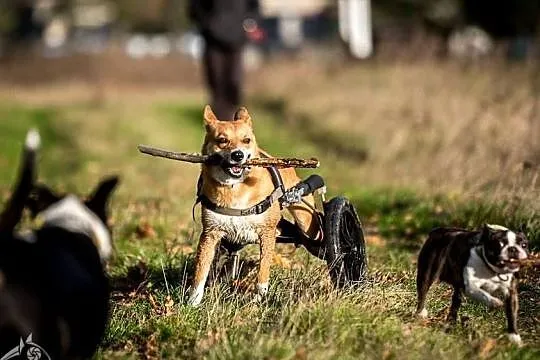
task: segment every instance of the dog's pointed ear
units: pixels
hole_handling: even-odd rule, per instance
[[[119,176],[112,176],[101,181],[88,199],[85,203],[87,207],[91,210],[106,224],[107,218],[107,206],[110,196],[115,189],[119,182]]]
[[[46,209],[53,204],[59,201],[62,197],[54,192],[54,191],[45,185],[41,184],[33,186],[35,187],[30,194],[26,201],[26,206],[30,211],[32,219],[34,218],[41,212]]]
[[[491,231],[490,225],[486,223],[484,223],[482,229],[481,237],[480,242],[483,243],[484,243],[489,240]]]
[[[204,109],[204,113],[203,118],[204,116],[204,122],[205,126],[210,126],[216,123],[218,120],[210,105],[206,105]]]
[[[241,107],[235,112],[233,121],[243,121],[251,125],[252,123],[251,117],[246,107]]]

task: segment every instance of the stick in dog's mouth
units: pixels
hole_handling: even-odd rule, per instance
[[[205,155],[197,153],[192,153],[176,152],[160,149],[145,145],[139,145],[138,148],[141,153],[147,154],[153,156],[161,157],[173,160],[182,161],[193,163],[203,163],[209,165],[219,165],[222,157],[216,154],[212,155]],[[316,158],[307,159],[291,158],[252,158],[239,166],[246,167],[257,166],[266,167],[289,168],[318,168],[320,164]]]

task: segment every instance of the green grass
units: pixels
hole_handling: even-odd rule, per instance
[[[362,218],[375,222],[380,232],[384,237],[408,240],[413,244],[420,245],[423,236],[435,227],[449,226],[473,229],[481,227],[484,223],[503,224],[512,229],[520,229],[525,232],[533,248],[537,250],[540,248],[540,220],[535,212],[527,208],[526,203],[517,200],[505,202],[501,201],[496,202],[480,198],[472,200],[458,199],[443,195],[435,196],[424,196],[418,195],[411,191],[386,189],[367,189],[354,192],[352,198],[359,213]]]
[[[26,132],[32,127],[39,129],[43,145],[41,156],[46,159],[48,165],[39,171],[49,181],[61,180],[61,174],[68,176],[78,170],[80,154],[77,153],[78,149],[74,145],[67,131],[62,126],[62,118],[54,108],[41,107],[29,108],[18,106],[12,106],[0,105],[0,150],[0,165],[3,170],[0,174],[0,180],[2,184],[10,183],[15,176],[21,150],[23,146]]]
[[[112,203],[116,254],[108,267],[113,287],[110,323],[97,358],[110,359],[138,358],[227,359],[460,359],[486,357],[496,359],[531,359],[540,357],[539,286],[534,274],[524,277],[521,287],[520,325],[526,346],[518,350],[504,339],[504,314],[466,300],[462,309],[460,325],[449,328],[443,320],[450,300],[450,290],[444,286],[435,286],[429,297],[430,321],[420,322],[412,317],[415,301],[415,256],[422,239],[432,227],[442,225],[474,227],[484,222],[502,223],[514,228],[525,223],[529,237],[539,249],[538,216],[521,203],[494,203],[446,195],[430,196],[393,188],[363,188],[347,176],[347,169],[357,165],[358,158],[339,159],[316,141],[297,136],[283,119],[262,108],[253,108],[257,137],[261,146],[276,155],[319,156],[323,165],[319,172],[326,178],[330,196],[344,194],[353,200],[365,225],[378,231],[380,243],[369,243],[370,276],[365,288],[336,292],[330,285],[325,264],[300,249],[293,253],[290,246],[279,247],[281,261],[273,267],[269,297],[264,302],[255,303],[253,293],[258,248],[249,246],[243,253],[243,278],[237,283],[222,281],[208,287],[203,304],[196,309],[184,305],[183,300],[191,279],[191,272],[199,225],[190,218],[198,167],[144,156],[137,153],[135,147],[139,142],[184,151],[198,151],[203,134],[200,104],[150,104],[127,109],[119,105],[90,108],[76,105],[44,109],[0,105],[0,116],[15,120],[0,122],[0,157],[6,170],[0,179],[3,189],[9,189],[26,129],[35,124],[41,129],[44,150],[41,156],[40,179],[84,194],[104,173],[117,172],[122,174],[122,184]]]

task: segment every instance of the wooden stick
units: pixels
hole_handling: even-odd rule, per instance
[[[150,155],[179,161],[183,161],[193,163],[219,164],[220,160],[219,156],[210,156],[197,153],[174,152],[145,145],[139,145],[138,150],[142,153]],[[320,164],[316,158],[312,158],[307,160],[295,158],[255,158],[247,161],[241,166],[246,167],[253,166],[287,168],[318,168]]]
[[[522,260],[517,260],[509,261],[512,263],[517,262],[521,265],[520,266],[530,267],[528,266],[536,267],[540,266],[540,257],[535,256]]]
[[[247,161],[244,166],[257,166],[266,167],[289,168],[318,168],[320,164],[316,158],[307,159],[289,158],[254,158]]]
[[[145,145],[139,145],[138,150],[142,153],[158,157],[187,162],[194,163],[204,163],[208,161],[210,157],[208,155],[204,155],[196,153],[192,153],[174,152],[152,147]]]

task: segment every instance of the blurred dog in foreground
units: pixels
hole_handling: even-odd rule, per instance
[[[455,322],[461,302],[462,291],[472,299],[479,301],[493,308],[505,306],[508,325],[508,334],[511,342],[521,345],[521,340],[517,327],[518,305],[518,297],[517,280],[514,275],[520,268],[520,262],[528,257],[528,242],[526,236],[520,232],[516,233],[504,227],[497,225],[485,225],[481,231],[470,231],[462,229],[446,228],[439,228],[432,231],[419,254],[417,269],[417,285],[418,301],[416,313],[421,317],[427,317],[427,311],[425,307],[426,294],[434,281],[439,280],[450,284],[454,289],[448,320]],[[505,303],[494,295],[497,291],[504,296]]]
[[[21,352],[32,344],[39,347],[52,359],[88,358],[93,355],[102,338],[108,318],[109,285],[102,263],[111,253],[111,236],[107,225],[107,202],[118,181],[116,177],[104,180],[84,203],[73,195],[59,196],[44,185],[34,186],[36,154],[39,144],[39,134],[31,130],[27,136],[20,176],[12,196],[0,218],[0,357],[9,352]],[[25,205],[29,207],[33,216],[40,215],[43,224],[36,230],[25,234],[15,232],[15,226],[20,222]]]

